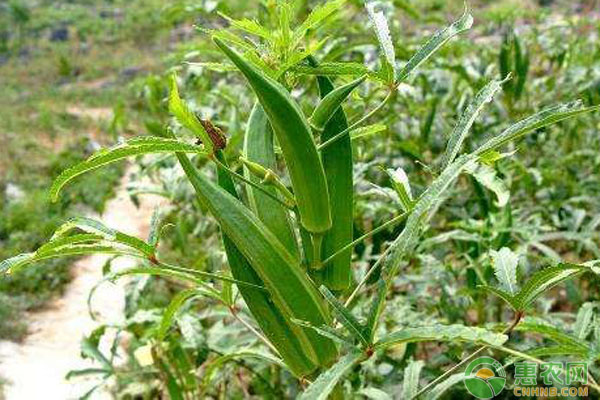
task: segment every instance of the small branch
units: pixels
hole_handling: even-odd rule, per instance
[[[338,133],[334,136],[322,143],[318,146],[318,150],[322,151],[323,149],[337,141],[343,137],[351,131],[366,121],[383,108],[392,97],[396,90],[390,90],[387,95],[381,103],[363,117],[342,131]]]

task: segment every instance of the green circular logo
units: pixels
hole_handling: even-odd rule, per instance
[[[502,365],[496,360],[490,357],[479,357],[471,362],[466,368],[464,382],[467,389],[474,397],[481,399],[490,399],[498,395],[504,388],[506,381],[506,373]]]

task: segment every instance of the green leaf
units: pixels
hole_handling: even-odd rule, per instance
[[[451,387],[460,382],[463,382],[465,377],[464,373],[457,373],[459,374],[454,374],[442,382],[436,385],[428,394],[426,398],[428,400],[435,400],[440,399],[443,394],[448,391]]]
[[[82,174],[123,159],[133,156],[155,153],[164,153],[177,152],[206,154],[200,146],[185,143],[172,139],[148,136],[130,139],[109,149],[105,149],[98,152],[86,160],[62,172],[54,181],[50,190],[50,197],[53,202],[57,201],[60,190],[70,181],[76,177]]]
[[[313,7],[313,9],[304,21],[294,30],[293,34],[292,43],[294,46],[303,38],[307,31],[317,28],[322,22],[336,11],[340,10],[342,5],[347,1],[345,0],[331,0]]]
[[[178,310],[189,300],[199,295],[198,291],[195,289],[189,289],[178,292],[172,299],[168,306],[165,310],[162,317],[158,330],[156,334],[157,340],[160,342],[164,341],[167,333]]]
[[[273,35],[270,30],[269,30],[256,21],[245,18],[241,20],[238,20],[231,18],[223,13],[219,12],[218,14],[222,17],[226,19],[234,28],[244,31],[244,32],[258,36],[267,40],[273,40]]]
[[[600,106],[596,106],[585,108],[580,100],[570,103],[554,106],[541,111],[514,124],[499,134],[490,139],[475,151],[475,154],[482,155],[487,152],[498,148],[530,132],[541,128],[582,114],[600,110]]]
[[[555,345],[557,346],[539,347],[527,352],[528,355],[538,358],[544,357],[573,356],[577,356],[583,359],[588,357],[588,350],[585,350],[580,347],[571,346],[567,345]]]
[[[358,77],[366,74],[371,75],[373,74],[367,67],[362,64],[350,62],[324,62],[315,67],[304,65],[298,65],[292,68],[291,70],[296,73],[306,75],[340,76],[347,76]]]
[[[517,268],[519,260],[519,256],[510,250],[509,248],[504,247],[498,251],[490,250],[490,254],[492,259],[492,264],[496,277],[500,283],[502,289],[512,296],[516,294],[518,290],[517,281]]]
[[[352,368],[364,358],[364,355],[360,352],[351,352],[339,359],[340,360],[327,370],[319,375],[317,379],[296,399],[301,400],[326,400],[331,392],[339,381],[348,373],[352,370]]]
[[[387,292],[387,288],[383,279],[379,279],[377,283],[377,290],[376,295],[373,300],[368,316],[365,328],[369,343],[373,343],[375,338],[376,331],[380,318],[379,318],[384,308],[385,304],[385,300]]]
[[[427,213],[436,208],[438,204],[443,198],[443,194],[446,190],[463,171],[463,170],[476,161],[476,156],[472,155],[463,155],[458,158],[446,168],[421,196],[414,206],[407,220],[405,227],[399,236],[395,239],[390,248],[391,254],[384,267],[388,272],[386,279],[392,279],[398,272],[407,253],[413,250],[418,243],[420,232],[425,224],[425,217]]]
[[[295,319],[291,321],[301,326],[315,330],[318,333],[323,336],[331,339],[343,345],[348,346],[352,346],[354,343],[352,338],[347,337],[338,330],[327,325],[315,326],[308,322]]]
[[[508,293],[503,290],[493,287],[485,285],[480,285],[476,288],[491,293],[505,301],[509,305],[516,311],[519,311],[519,304],[516,300],[515,297]]]
[[[505,183],[497,175],[495,170],[491,167],[482,163],[479,163],[466,168],[466,172],[474,177],[481,185],[490,190],[496,195],[497,199],[496,205],[500,208],[506,205],[510,197],[510,193]]]
[[[331,305],[339,321],[352,335],[356,339],[366,346],[370,345],[368,338],[364,333],[364,327],[344,305],[331,293],[327,287],[321,285],[320,290],[329,304]]]
[[[405,172],[402,168],[397,168],[396,170],[390,169],[384,169],[384,170],[392,182],[392,186],[398,195],[402,208],[405,212],[411,210],[414,204],[413,200],[412,193],[408,177]]]
[[[153,256],[155,252],[154,247],[138,238],[108,227],[101,222],[87,217],[73,217],[57,229],[50,240],[50,244],[56,239],[63,236],[74,229],[78,229],[91,234],[96,234],[108,241],[125,245],[132,248],[149,257]]]
[[[579,339],[584,340],[588,336],[591,331],[592,327],[592,320],[594,316],[594,310],[597,305],[596,303],[586,302],[580,308],[577,315],[573,330],[574,330],[574,335]]]
[[[357,140],[362,138],[371,136],[376,134],[387,130],[387,126],[383,124],[376,123],[376,124],[369,125],[361,127],[354,129],[350,132],[351,140]]]
[[[428,341],[450,341],[455,342],[460,341],[497,346],[502,345],[508,338],[506,335],[489,331],[485,329],[476,327],[468,327],[461,325],[434,325],[432,326],[413,328],[406,328],[397,332],[389,334],[376,343],[375,347],[379,349],[385,349],[393,345],[401,343],[408,343]]]
[[[417,52],[408,62],[405,66],[399,73],[397,78],[397,82],[401,82],[407,79],[409,75],[450,39],[456,35],[472,27],[473,19],[472,15],[465,10],[465,12],[461,17],[461,18],[449,26],[435,33]]]
[[[442,157],[442,168],[448,166],[456,157],[459,153],[463,143],[466,138],[468,132],[472,126],[475,120],[485,105],[491,101],[496,93],[502,88],[503,81],[493,80],[483,87],[470,102],[466,109],[461,115],[450,136],[445,152]]]
[[[396,62],[395,51],[388,24],[379,2],[372,0],[367,0],[365,6],[374,29],[381,49],[388,66],[391,68],[391,72],[392,80],[396,75]]]
[[[586,271],[586,268],[580,265],[570,264],[560,264],[558,265],[546,268],[535,273],[523,286],[520,292],[516,295],[515,299],[519,307],[519,310],[523,310],[529,306],[534,301],[546,291],[554,287],[562,282]]]
[[[589,346],[584,342],[579,339],[564,332],[553,326],[528,319],[526,319],[515,327],[515,331],[533,333],[541,335],[561,345],[577,348],[581,351],[585,352],[589,351]]]
[[[170,78],[170,89],[168,103],[169,112],[174,115],[178,122],[202,140],[204,147],[209,154],[212,154],[214,150],[213,142],[198,118],[188,107],[179,95],[176,76],[173,73]]]
[[[411,360],[408,365],[404,370],[404,376],[401,395],[401,399],[411,399],[417,394],[419,386],[419,380],[422,369],[425,363],[421,360],[415,361]]]

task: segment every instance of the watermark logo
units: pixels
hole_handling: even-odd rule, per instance
[[[515,362],[515,382],[513,390],[514,397],[570,397],[588,397],[588,371],[587,364],[582,362],[547,362],[538,364],[531,362]],[[545,386],[537,386],[541,383]],[[576,384],[581,386],[576,388]]]
[[[506,373],[502,365],[496,360],[490,357],[480,357],[470,362],[465,371],[465,377],[464,382],[467,389],[474,397],[481,399],[490,399],[498,395],[503,389],[506,383]]]

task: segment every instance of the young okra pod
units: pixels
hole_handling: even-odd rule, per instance
[[[316,130],[322,132],[326,125],[331,119],[343,102],[351,93],[358,86],[366,79],[366,75],[365,75],[345,85],[339,87],[333,90],[323,97],[319,104],[318,104],[309,120],[311,126]]]
[[[245,258],[264,284],[271,296],[272,306],[277,307],[288,320],[292,318],[309,322],[313,325],[320,326],[330,323],[331,319],[326,304],[316,288],[306,275],[297,259],[288,251],[268,228],[247,208],[239,200],[204,176],[194,168],[184,155],[178,155],[182,165],[195,190],[200,201],[211,213],[219,223],[223,232]],[[303,328],[291,339],[299,341],[307,358],[319,366],[326,366],[331,364],[337,356],[337,350],[333,341],[320,335],[310,328]]]
[[[239,69],[249,82],[267,116],[280,145],[290,177],[299,212],[302,225],[309,231],[315,233],[324,232],[331,228],[332,221],[326,177],[318,151],[307,121],[300,108],[290,94],[281,84],[264,74],[244,58],[236,51],[232,49],[216,37],[214,41]]]
[[[328,185],[332,213],[333,227],[324,234],[320,260],[325,259],[338,251],[352,241],[353,237],[353,171],[352,148],[350,136],[347,135],[322,150],[321,154]],[[317,272],[320,276],[314,278],[333,290],[344,290],[348,288],[351,282],[351,262],[352,250],[348,249],[326,265],[321,271]],[[324,126],[320,140],[325,141],[335,136],[349,127],[343,108],[339,106],[332,112],[332,116]],[[327,76],[318,76],[317,80],[321,97],[326,97],[335,91],[333,84]],[[309,63],[313,66],[317,66],[316,60],[309,58]]]

